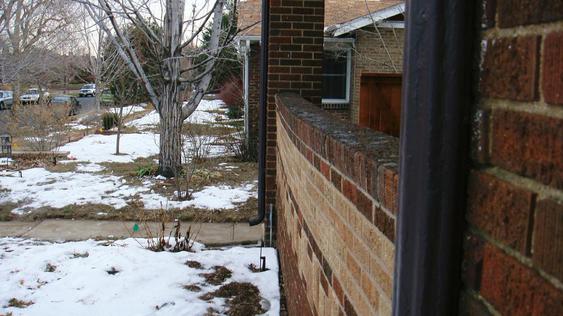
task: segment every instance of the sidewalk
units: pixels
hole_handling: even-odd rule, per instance
[[[84,240],[92,238],[103,239],[118,239],[132,237],[147,237],[145,230],[139,222],[140,228],[138,232],[132,233],[135,222],[127,221],[104,221],[82,220],[45,220],[38,222],[20,222],[16,221],[0,222],[0,237],[18,237],[52,241],[71,241]],[[192,225],[192,233],[197,235],[196,240],[210,246],[217,245],[248,243],[255,243],[263,238],[263,224],[251,227],[246,223],[198,223],[182,222],[182,234],[186,231],[189,225]],[[159,223],[150,223],[150,229],[153,233],[158,231]],[[166,229],[167,235],[174,225],[168,224]]]

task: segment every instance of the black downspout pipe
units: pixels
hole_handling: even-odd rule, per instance
[[[268,54],[269,32],[269,0],[262,0],[261,42],[260,45],[261,50],[260,55],[261,59],[260,66],[260,86],[259,125],[259,152],[258,199],[258,210],[257,217],[253,218],[249,221],[250,226],[254,226],[263,222],[266,212],[266,196],[265,192],[266,170],[266,149],[267,109],[267,99],[268,67]]]
[[[464,226],[463,215],[466,203],[465,189],[466,185],[469,135],[470,108],[473,97],[473,70],[476,53],[475,12],[477,6],[474,1],[460,0],[409,0],[407,4],[406,42],[404,59],[403,106],[400,142],[400,154],[399,207],[396,244],[396,261],[394,279],[393,315],[458,315],[458,303],[460,290],[462,245]]]

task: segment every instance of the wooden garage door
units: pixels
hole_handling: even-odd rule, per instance
[[[361,80],[360,99],[359,124],[361,126],[368,127],[381,132],[398,137],[400,129],[401,97],[401,85],[402,79],[400,74],[362,74]]]

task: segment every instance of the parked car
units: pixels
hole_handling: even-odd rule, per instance
[[[104,89],[101,94],[100,97],[100,104],[104,106],[113,106],[114,104],[114,97],[109,89]]]
[[[13,105],[13,95],[12,91],[1,91],[0,89],[0,110],[11,109]]]
[[[49,101],[49,92],[43,89],[33,88],[29,88],[25,93],[20,96],[20,101],[22,104],[33,103],[38,103],[43,100]]]
[[[54,97],[53,97],[51,101],[51,105],[53,106],[57,106],[64,105],[69,107],[69,116],[72,116],[77,114],[80,108],[80,104],[77,99],[76,97],[67,95],[58,95]]]
[[[96,85],[94,84],[86,84],[82,86],[79,92],[79,97],[89,97],[87,96],[93,97],[96,93]]]

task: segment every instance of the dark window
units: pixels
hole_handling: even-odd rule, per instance
[[[325,51],[323,61],[323,99],[342,100],[346,100],[347,98],[348,83],[347,79],[348,71],[348,51],[339,51],[335,52],[331,51]]]

